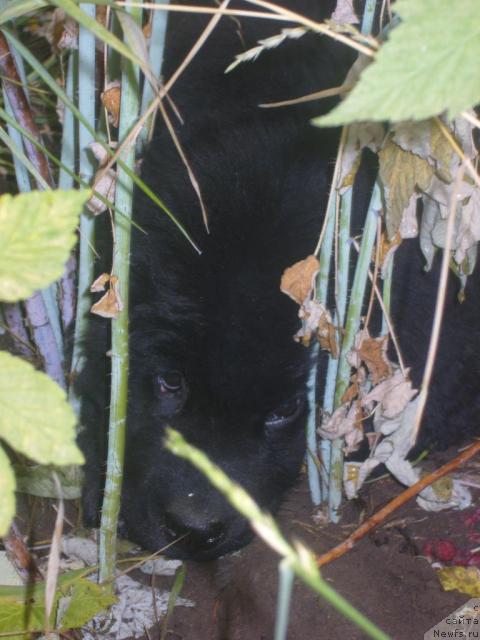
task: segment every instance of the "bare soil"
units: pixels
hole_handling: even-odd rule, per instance
[[[375,531],[361,541],[346,555],[322,568],[322,575],[336,590],[395,640],[421,640],[425,632],[470,598],[456,591],[444,592],[429,561],[422,553],[424,542],[431,540],[449,540],[460,549],[480,546],[480,513],[477,509],[479,490],[473,490],[474,503],[468,511],[425,512],[412,500]],[[262,541],[256,540],[240,552],[216,561],[207,563],[188,562],[185,582],[181,595],[195,601],[194,608],[176,607],[170,620],[165,640],[273,640],[277,592],[278,558]],[[314,525],[306,478],[302,477],[288,496],[278,516],[279,523],[287,537],[300,539],[317,554],[324,553],[342,541],[366,519],[401,491],[402,487],[391,478],[380,479],[364,487],[360,498],[345,505],[340,525]],[[367,637],[328,604],[296,580],[291,608],[288,640],[344,640],[358,640]],[[30,542],[48,541],[54,514],[51,501],[29,499],[22,501],[20,523],[24,532],[30,531]],[[424,467],[429,469],[437,468],[457,455],[457,450],[435,455]],[[459,472],[465,476],[480,478],[480,463],[474,460]],[[73,503],[68,502],[66,530],[78,522]],[[479,520],[474,533],[466,530],[465,519],[476,511]],[[173,578],[155,576],[155,587],[170,589]],[[162,620],[157,627],[149,630],[147,639],[160,640]],[[143,581],[151,579],[137,571],[135,577]]]
[[[421,640],[425,632],[451,612],[467,601],[469,597],[458,592],[444,592],[428,559],[421,555],[424,541],[442,538],[461,545],[465,539],[464,521],[466,512],[450,511],[428,514],[411,501],[380,528],[359,543],[351,552],[322,569],[322,574],[333,587],[395,640]],[[196,608],[176,608],[169,625],[168,640],[273,640],[277,591],[277,558],[262,541],[258,540],[233,556],[209,563],[187,563],[187,575],[182,595],[196,601]],[[369,485],[360,499],[346,505],[340,525],[315,526],[312,522],[312,510],[305,477],[289,495],[278,520],[287,536],[303,540],[311,549],[320,554],[338,544],[357,527],[359,523],[401,491],[401,487],[392,479],[381,479]],[[297,581],[295,585],[289,625],[288,640],[319,639],[340,639],[359,640],[366,636],[319,597]],[[436,468],[456,454],[451,451],[443,455],[437,455],[430,465]],[[160,636],[153,629],[148,635],[153,639]],[[162,585],[162,578],[157,578],[158,587]],[[164,579],[165,587],[170,582]]]

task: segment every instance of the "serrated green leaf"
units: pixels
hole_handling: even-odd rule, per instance
[[[359,82],[344,102],[326,116],[315,119],[315,125],[329,126],[367,120],[385,120],[398,121],[410,119],[421,120],[447,111],[450,118],[480,102],[480,4],[478,0],[397,0],[393,8],[402,21],[379,51],[374,62],[364,71]]]
[[[384,187],[386,206],[386,226],[389,239],[393,238],[399,229],[403,214],[417,185],[422,190],[427,190],[433,175],[433,169],[426,160],[411,152],[405,151],[390,138],[379,153],[379,175]]]
[[[28,297],[35,291],[45,287],[62,275],[64,265],[76,240],[75,230],[83,204],[89,195],[89,191],[34,191],[14,196],[7,194],[0,197],[0,300],[11,302]]]
[[[83,464],[83,457],[75,442],[75,427],[76,419],[63,390],[44,373],[36,370],[28,362],[4,352],[0,352],[0,438],[4,439],[11,447],[32,459],[43,464],[54,464],[59,466],[69,464]]]
[[[11,521],[15,513],[15,477],[8,457],[2,448],[0,448],[0,536],[5,535],[9,527]]]
[[[118,600],[106,587],[82,578],[75,582],[70,594],[71,599],[68,607],[58,624],[61,629],[65,630],[79,628],[101,611],[107,609]]]
[[[49,623],[51,628],[55,628],[60,598],[69,597],[70,602],[58,626],[63,630],[80,627],[98,613],[108,607],[116,601],[115,596],[106,593],[103,587],[91,582],[84,577],[92,569],[81,569],[60,576],[55,596]],[[26,638],[21,632],[34,631],[43,631],[45,627],[45,581],[19,587],[0,587],[0,634],[9,633],[9,638]]]

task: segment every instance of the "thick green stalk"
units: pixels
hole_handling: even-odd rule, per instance
[[[124,306],[112,323],[112,359],[111,394],[107,464],[107,472],[101,522],[99,546],[99,582],[113,582],[115,572],[117,527],[120,504],[125,444],[129,360],[128,355],[129,260],[131,228],[130,220],[132,211],[134,184],[130,174],[120,168],[118,174],[115,199],[116,205],[123,213],[122,217],[115,216],[115,237],[112,273],[118,278],[118,293]],[[119,130],[119,139],[122,140],[129,132],[138,118],[140,100],[138,67],[134,67],[130,61],[123,59],[122,90]],[[133,145],[122,158],[126,166],[133,170],[135,159],[135,149]],[[129,12],[133,19],[141,25],[142,11],[133,7]]]
[[[368,272],[368,261],[365,274],[360,266],[360,257],[359,255],[351,297],[339,361],[329,360],[324,400],[324,410],[330,412],[337,408],[348,385],[350,370],[346,357],[353,344],[355,334],[358,329],[361,309]],[[337,277],[337,293],[336,300],[339,325],[343,326],[348,291],[350,246],[346,244],[350,233],[350,223],[353,188],[342,199],[342,211],[339,242],[339,267]],[[328,475],[328,507],[329,519],[335,523],[340,519],[338,510],[342,499],[343,473],[343,438],[332,442],[323,440],[320,446],[323,460],[329,452]],[[367,216],[362,245],[374,241],[376,226],[372,221],[374,216],[372,208],[374,204],[380,210],[380,193],[376,184]],[[362,34],[369,35],[372,30],[377,0],[366,0],[363,15],[361,29]],[[361,287],[359,281],[364,274],[365,281]],[[373,236],[366,239],[367,228]],[[343,128],[346,137],[347,128]],[[369,229],[373,223],[373,232]],[[355,326],[355,330],[352,335],[351,330]],[[364,260],[369,260],[365,255]],[[350,322],[350,334],[348,327]]]
[[[338,271],[335,275],[336,281],[336,312],[334,318],[334,326],[344,326],[347,301],[350,259],[350,230],[351,212],[353,189],[349,189],[341,198],[340,205],[340,215],[338,239]],[[323,406],[324,412],[333,413],[334,398],[339,359],[335,359],[330,356],[328,363]],[[333,447],[331,440],[323,439],[321,443],[322,461],[325,467],[325,472],[327,486],[324,493],[329,496],[333,493],[340,491],[340,496],[335,497],[335,501],[341,499],[341,488],[333,485],[330,481],[332,463],[335,459],[335,453],[332,454]],[[340,331],[338,336],[339,347],[341,347]],[[329,517],[334,521],[332,512]]]
[[[168,12],[160,10],[154,10],[152,20],[151,35],[149,45],[149,63],[151,71],[155,78],[160,78],[164,55],[164,51]],[[150,82],[144,82],[141,110],[143,114],[148,108],[155,97],[154,88]],[[141,150],[142,146],[148,142],[152,128],[154,118],[152,116],[144,126],[139,136],[137,143],[137,149]],[[156,0],[157,5],[168,4],[170,0]]]
[[[339,359],[333,409],[339,408],[341,400],[348,387],[350,376],[350,366],[347,360],[347,355],[353,347],[356,335],[359,329],[365,289],[367,281],[373,246],[376,237],[378,217],[382,209],[380,190],[377,182],[373,191],[364,229],[360,251],[358,256],[356,268],[345,325],[345,332]],[[343,439],[339,439],[332,442],[330,468],[329,512],[332,521],[336,522],[339,518],[338,510],[341,502],[343,479]]]
[[[78,121],[79,165],[79,176],[85,183],[90,184],[94,174],[94,167],[89,149],[89,145],[93,140],[92,132],[95,125],[95,84],[93,80],[95,76],[95,37],[85,27],[79,26],[79,50],[81,54],[79,58],[78,83],[78,109],[82,114],[82,121]],[[83,344],[87,337],[91,302],[90,287],[94,278],[94,255],[92,250],[95,240],[95,225],[93,215],[85,208],[80,219],[80,231],[79,236],[77,300],[75,327],[71,371],[73,379],[81,371],[85,363],[85,357],[83,351]],[[77,415],[80,415],[81,398],[75,393],[74,385],[70,385],[69,400]],[[95,16],[95,6],[86,4],[82,8],[93,17]]]
[[[308,392],[309,410],[306,427],[307,449],[307,465],[309,486],[312,501],[314,505],[319,505],[328,495],[328,485],[325,481],[325,469],[322,465],[323,459],[329,460],[329,455],[325,458],[325,446],[330,446],[329,441],[323,440],[321,450],[320,471],[317,465],[317,446],[318,442],[317,433],[317,381],[319,348],[318,341],[312,348],[311,356],[313,364],[310,371],[308,386]],[[326,306],[330,271],[332,247],[335,228],[335,216],[337,201],[337,194],[333,183],[331,193],[327,207],[325,234],[323,238],[319,259],[320,267],[316,282],[316,300]],[[321,479],[323,487],[319,484]]]

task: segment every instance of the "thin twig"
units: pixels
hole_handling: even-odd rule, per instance
[[[127,0],[118,0],[114,5],[121,7],[138,7],[153,10],[157,10],[171,12],[187,13],[212,15],[219,14],[227,16],[244,17],[258,18],[274,20],[284,22],[291,22],[291,18],[275,13],[246,10],[232,9],[225,9],[203,6],[168,4],[161,4],[150,2],[134,2]]]
[[[384,521],[389,516],[413,497],[438,480],[456,469],[475,455],[480,451],[480,441],[477,441],[454,459],[433,472],[423,477],[417,482],[405,490],[381,509],[365,522],[353,533],[344,541],[326,553],[317,558],[317,566],[323,566],[342,556],[353,548],[355,544]]]
[[[332,179],[326,211],[330,211],[332,200],[335,196],[337,192],[337,184],[341,166],[343,153],[346,141],[348,128],[344,127],[342,130],[338,148],[334,171]],[[317,244],[313,253],[313,255],[317,256],[321,248],[328,224],[328,215],[325,215],[324,221],[322,227]]]
[[[221,18],[221,10],[228,6],[230,0],[224,0],[184,59],[176,70],[165,84],[159,88],[158,94],[143,114],[137,120],[135,124],[119,145],[102,170],[97,173],[95,182],[92,187],[93,189],[117,160],[121,154],[125,153],[136,141],[144,125],[149,119],[152,114],[159,108],[160,101],[163,100],[176,82],[202,47]],[[195,249],[200,253],[199,248],[192,243]]]
[[[440,275],[437,293],[434,318],[427,357],[421,387],[413,432],[415,442],[418,434],[424,411],[426,404],[438,346],[444,311],[453,239],[457,209],[457,197],[464,174],[464,163],[459,168],[456,178],[449,205],[450,207],[447,223]]]
[[[274,108],[299,104],[344,94],[349,92],[354,87],[354,83],[347,83],[339,86],[318,91],[305,95],[299,97],[276,102],[259,104],[258,106],[262,108]]]

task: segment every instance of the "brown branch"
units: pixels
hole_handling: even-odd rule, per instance
[[[435,471],[425,476],[413,485],[408,488],[386,505],[365,522],[352,534],[344,541],[326,553],[317,558],[317,565],[322,566],[340,557],[352,549],[355,544],[373,529],[380,524],[397,509],[405,504],[406,502],[439,479],[453,471],[475,455],[480,449],[480,441],[477,441],[452,460]]]
[[[4,34],[0,32],[0,72],[4,89],[16,120],[25,129],[41,144],[41,137],[33,117],[30,105],[24,90],[23,85],[8,43]],[[23,141],[25,148],[26,154],[40,174],[49,185],[52,185],[52,178],[47,158],[31,141],[24,137]],[[42,188],[40,184],[37,188]]]
[[[8,558],[21,578],[24,584],[28,584],[44,579],[38,567],[34,558],[28,549],[15,523],[12,523],[9,532],[3,538],[3,542]]]

